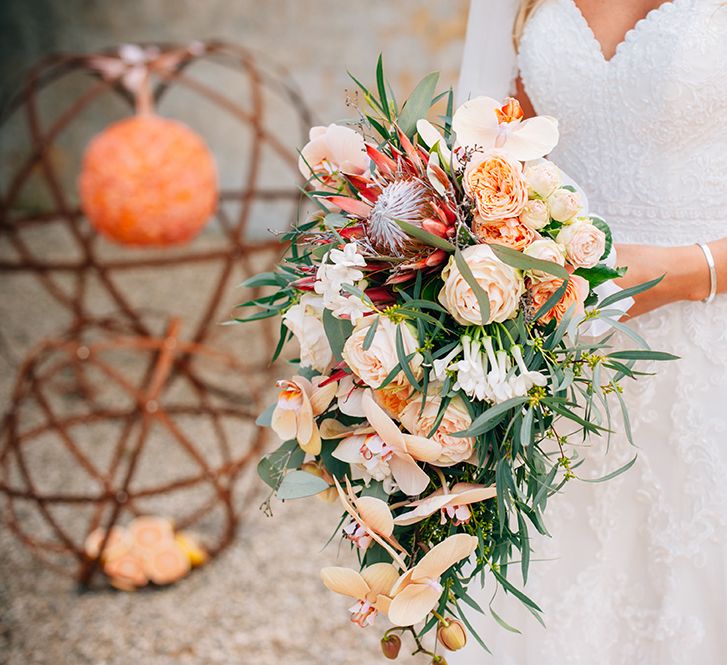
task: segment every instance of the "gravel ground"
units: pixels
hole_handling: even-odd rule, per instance
[[[386,663],[377,645],[382,626],[361,631],[347,620],[349,600],[326,592],[317,575],[322,566],[349,561],[346,551],[337,552],[337,544],[321,549],[338,521],[338,509],[315,499],[274,505],[274,517],[268,518],[258,508],[265,495],[261,485],[258,492],[247,499],[246,516],[235,541],[220,557],[172,587],[128,593],[107,590],[79,593],[72,582],[41,565],[4,525],[0,527],[0,661],[5,665],[162,665],[172,664],[343,665]],[[67,319],[31,279],[14,275],[0,279],[0,305],[3,369],[0,373],[0,397],[7,405],[18,361],[42,337],[67,325]],[[192,315],[197,309],[208,269],[183,270],[187,285],[175,271],[128,275],[128,287],[142,296],[144,304],[159,312],[173,304],[176,312]],[[39,445],[29,459],[40,478],[57,483],[82,483],[68,459],[51,446]],[[242,358],[256,356],[254,334],[235,327],[225,333]],[[162,459],[151,457],[148,464],[151,473],[183,463],[179,453],[167,448]],[[37,240],[50,253],[63,251],[62,241],[50,234]],[[170,514],[183,507],[189,496],[177,496],[165,505]],[[64,523],[83,525],[81,511],[65,511]],[[100,436],[89,427],[79,433],[79,438]],[[229,305],[240,299],[240,292],[230,291]],[[427,661],[404,657],[402,664]]]

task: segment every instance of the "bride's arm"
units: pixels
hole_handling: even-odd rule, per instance
[[[681,301],[698,301],[707,297],[710,289],[710,270],[704,253],[698,245],[674,247],[663,247],[644,245],[617,245],[618,265],[628,267],[627,274],[616,282],[624,288],[648,281],[664,275],[663,279],[657,286],[636,296],[636,303],[629,311],[630,316],[636,316],[670,303]],[[708,244],[714,259],[717,276],[717,293],[727,293],[727,237]]]

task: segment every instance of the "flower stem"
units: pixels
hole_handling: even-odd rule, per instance
[[[449,494],[449,490],[447,482],[445,477],[443,473],[440,468],[436,467],[434,469],[436,473],[440,480],[444,494]]]

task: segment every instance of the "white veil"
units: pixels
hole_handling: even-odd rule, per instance
[[[512,31],[520,0],[471,0],[468,24],[457,96],[459,105],[471,97],[486,95],[500,100],[514,92],[514,82],[517,75],[517,58],[512,39]]]

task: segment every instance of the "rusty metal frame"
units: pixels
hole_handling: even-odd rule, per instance
[[[189,248],[171,255],[149,249],[144,257],[102,259],[97,251],[98,236],[83,220],[82,211],[72,204],[48,155],[57,138],[90,104],[107,94],[118,94],[133,106],[133,98],[118,81],[103,79],[91,65],[94,57],[115,53],[54,55],[39,63],[29,74],[25,85],[0,114],[0,126],[16,113],[24,113],[32,141],[30,154],[19,166],[0,202],[0,237],[16,252],[13,258],[0,260],[0,272],[31,273],[59,305],[71,313],[73,321],[68,331],[46,341],[28,355],[19,368],[9,412],[3,421],[3,441],[0,450],[0,495],[5,497],[4,519],[13,533],[47,564],[75,578],[83,587],[91,584],[100,559],[90,559],[49,509],[53,504],[94,506],[86,535],[99,526],[109,529],[125,514],[138,514],[137,500],[207,483],[214,488],[214,498],[179,526],[193,526],[219,505],[224,509],[225,528],[208,550],[213,557],[232,541],[241,512],[231,493],[236,480],[258,455],[266,441],[258,428],[243,455],[233,456],[221,422],[224,417],[251,423],[260,409],[258,394],[235,395],[232,402],[228,390],[212,385],[196,368],[193,360],[214,361],[242,375],[261,375],[268,359],[256,366],[241,363],[229,353],[208,348],[214,323],[222,317],[221,306],[237,265],[248,275],[252,273],[251,256],[267,252],[271,264],[282,250],[277,240],[253,243],[246,237],[254,201],[300,201],[297,189],[263,189],[258,185],[264,145],[270,147],[293,170],[298,157],[265,128],[264,88],[274,88],[291,106],[300,120],[301,136],[312,122],[302,97],[283,72],[261,62],[261,58],[236,45],[213,41],[194,51],[170,44],[159,46],[160,57],[175,51],[183,53],[173,71],[157,71],[152,95],[158,102],[174,85],[189,89],[252,130],[252,146],[246,157],[248,169],[240,190],[221,192],[216,216],[224,241],[221,247],[210,249]],[[115,271],[219,262],[221,269],[207,301],[201,304],[202,315],[189,340],[179,339],[180,320],[172,318],[166,333],[155,332],[114,281]],[[98,487],[88,493],[45,493],[34,479],[25,454],[26,445],[51,430],[57,434],[80,468]],[[199,466],[199,473],[140,493],[130,489],[140,455],[147,445],[152,422],[159,423]],[[110,468],[103,473],[86,457],[71,431],[75,426],[102,421],[121,423]],[[64,224],[81,252],[81,260],[47,260],[39,256],[22,236],[24,228],[51,223]],[[90,86],[57,115],[47,128],[41,125],[38,97],[50,83],[79,70],[88,74]],[[189,73],[188,66],[203,59],[244,73],[249,81],[250,109]],[[77,393],[87,396],[88,413],[63,417],[55,414],[44,389],[65,372],[75,377]],[[206,461],[204,447],[188,439],[174,419],[187,414],[211,419],[224,464],[213,469]],[[39,168],[52,196],[52,209],[20,216],[15,207],[26,180]],[[89,365],[102,372],[117,389],[133,399],[134,407],[125,411],[98,407],[92,398],[96,389],[86,378]],[[142,382],[134,385],[104,354],[121,348],[149,356]],[[101,320],[86,304],[88,282],[98,278],[119,311]],[[42,540],[26,532],[16,502],[32,501],[54,538]],[[196,400],[191,404],[167,404],[163,391],[175,380],[184,380]],[[43,415],[44,425],[26,428],[21,417],[22,408],[33,402]],[[58,280],[58,275],[75,275],[75,286],[69,295]],[[231,219],[223,205],[229,201],[240,201],[238,219]],[[58,566],[47,554],[67,554],[75,564]],[[271,352],[274,334],[266,321],[266,349]],[[89,343],[89,330],[97,337]]]

